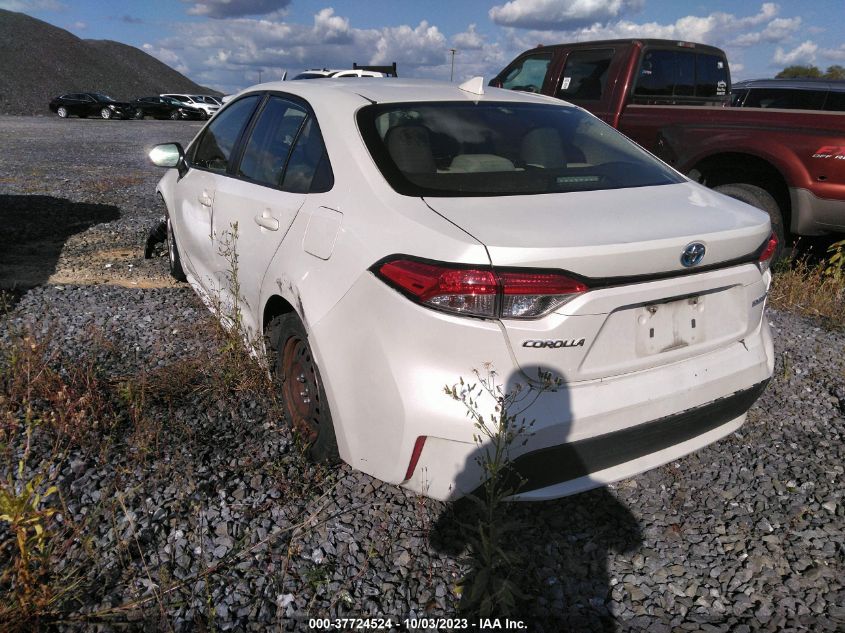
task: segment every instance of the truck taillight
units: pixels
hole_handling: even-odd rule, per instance
[[[770,266],[772,258],[778,246],[778,240],[776,234],[773,232],[763,246],[758,257],[758,266],[761,272],[765,272]]]
[[[584,283],[562,274],[525,270],[495,271],[488,267],[467,267],[397,258],[378,265],[374,270],[379,277],[417,302],[433,308],[456,314],[492,318],[513,318],[518,319],[535,318],[552,312],[589,288]]]

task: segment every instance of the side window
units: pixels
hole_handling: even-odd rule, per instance
[[[675,79],[674,96],[695,96],[696,79],[695,75],[696,67],[695,55],[687,52],[676,52],[676,56],[675,61],[676,65],[675,72]]]
[[[728,80],[728,74],[727,65],[724,59],[716,55],[712,55],[700,53],[696,55],[696,82],[695,95],[699,97],[723,97],[727,94]]]
[[[836,91],[832,91],[828,93],[826,101],[825,100],[824,110],[829,111],[836,111],[841,112],[845,111],[845,92]]]
[[[228,168],[233,149],[242,131],[261,97],[260,95],[250,95],[233,103],[227,108],[219,113],[205,129],[193,157],[193,164],[197,167],[225,174]]]
[[[306,111],[299,106],[277,97],[271,97],[261,112],[248,141],[238,170],[238,175],[262,184],[278,187],[293,143],[299,129],[306,117]]]
[[[600,100],[605,92],[607,81],[607,72],[614,54],[613,49],[573,51],[568,55],[557,97],[562,99],[575,101],[586,100]]]
[[[302,128],[287,164],[282,183],[282,189],[294,193],[312,193],[328,191],[333,186],[333,177],[326,149],[318,126],[314,117],[309,117]]]
[[[641,64],[638,81],[635,90],[635,95],[644,96],[672,96],[674,91],[675,69],[675,52],[664,50],[652,50],[645,53]]]
[[[634,92],[635,96],[648,97],[722,97],[727,94],[728,80],[727,68],[723,59],[718,56],[684,50],[649,50],[644,54],[636,87]]]
[[[825,92],[813,90],[800,90],[780,88],[773,88],[769,89],[751,89],[744,105],[747,107],[819,110],[825,100]]]
[[[543,85],[547,70],[552,58],[552,52],[526,57],[520,60],[509,69],[502,80],[502,88],[540,93]]]
[[[740,89],[741,90],[732,90],[731,97],[731,107],[741,107],[744,99],[748,91]]]

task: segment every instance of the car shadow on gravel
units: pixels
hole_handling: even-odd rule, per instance
[[[75,202],[66,199],[42,195],[0,195],[0,289],[25,290],[45,283],[54,272],[63,248],[69,238],[95,225],[119,219],[120,213],[117,206]]]
[[[492,569],[479,554],[479,524],[489,523],[482,504],[483,488],[479,487],[472,493],[447,506],[434,525],[430,535],[430,543],[434,549],[448,556],[460,558],[467,568],[461,583],[459,613],[474,623],[484,609],[479,607],[478,595],[472,597],[473,587],[481,577],[488,588],[501,586],[500,581],[508,581],[517,588],[515,606],[509,609],[497,597],[489,616],[522,620],[532,632],[614,632],[619,624],[606,606],[610,598],[609,557],[614,554],[631,554],[643,544],[643,533],[632,512],[603,487],[553,501],[505,502],[492,521],[499,529],[501,550],[499,559],[509,562]],[[458,488],[468,490],[479,483],[479,460],[486,449],[479,448],[456,479]],[[588,471],[577,451],[567,446],[555,453],[564,472],[575,473]],[[552,409],[564,420],[570,408],[568,388],[562,382],[550,396]],[[543,413],[529,405],[522,415],[527,423]],[[524,375],[510,378],[505,394],[513,393],[516,384],[525,382]],[[542,479],[550,464],[544,463],[535,475]],[[491,581],[487,575],[501,576]],[[532,489],[528,482],[523,489]]]

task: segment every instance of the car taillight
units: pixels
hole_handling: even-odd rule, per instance
[[[778,246],[778,240],[776,234],[773,232],[767,241],[763,246],[758,259],[758,266],[761,272],[765,272],[770,266],[772,258]]]
[[[502,318],[524,318],[535,317],[552,311],[588,289],[586,284],[563,275],[554,273],[535,273],[527,272],[503,272],[499,274],[503,290],[503,297],[501,314]]]
[[[498,272],[486,267],[458,267],[446,264],[438,264],[399,258],[381,264],[376,269],[377,274],[384,280],[421,304],[452,313],[491,318],[535,318],[555,310],[588,288],[584,283],[561,274],[526,271],[508,271]]]

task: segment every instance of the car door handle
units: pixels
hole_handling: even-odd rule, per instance
[[[205,190],[198,196],[198,200],[200,204],[207,207],[211,207],[213,202],[212,198],[208,194]]]
[[[272,216],[269,211],[265,211],[260,214],[257,214],[254,218],[255,223],[268,230],[275,231],[279,230],[279,221]]]

